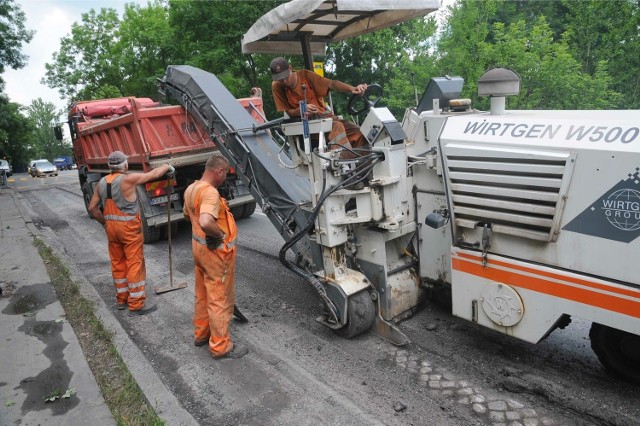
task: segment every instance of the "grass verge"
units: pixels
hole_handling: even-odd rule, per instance
[[[57,295],[65,311],[67,320],[72,327],[79,341],[84,354],[101,390],[106,402],[118,425],[165,425],[164,421],[160,419],[146,400],[141,390],[119,355],[112,341],[112,333],[104,327],[100,320],[95,315],[93,303],[81,295],[78,284],[72,281],[68,269],[56,255],[40,239],[36,238],[35,243],[42,258]]]

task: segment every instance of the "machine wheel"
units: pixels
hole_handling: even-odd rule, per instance
[[[593,322],[590,332],[591,347],[606,370],[613,375],[636,384],[640,384],[640,336],[599,324]]]
[[[161,227],[149,226],[147,223],[142,207],[140,207],[140,214],[142,227],[144,238],[144,243],[147,244],[153,243],[159,241],[161,236]]]
[[[256,203],[257,202],[253,201],[249,203],[248,203],[243,206],[243,211],[242,216],[243,218],[247,218],[249,217],[255,212],[256,208]]]
[[[369,292],[366,290],[349,297],[347,305],[347,316],[348,314],[347,324],[342,328],[335,331],[339,336],[349,339],[354,337],[368,330],[372,325],[375,319],[376,311],[375,306],[372,300]]]

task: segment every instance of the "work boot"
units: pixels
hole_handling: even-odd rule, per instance
[[[209,337],[199,340],[194,340],[194,346],[199,347],[203,346],[209,343]]]
[[[249,351],[247,347],[234,343],[234,345],[231,351],[223,355],[219,356],[213,356],[215,360],[216,359],[222,359],[226,358],[237,359],[242,357],[248,353]]]
[[[157,309],[157,305],[151,304],[145,304],[142,309],[136,310],[129,310],[128,316],[140,316],[145,315],[156,310]]]

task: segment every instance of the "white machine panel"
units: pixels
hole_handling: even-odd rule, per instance
[[[442,130],[440,144],[444,165],[454,241],[491,253],[524,259],[636,285],[640,285],[640,262],[630,260],[640,252],[640,132],[640,111],[508,111],[503,115],[481,114],[449,117]],[[486,241],[485,224],[491,229],[487,246],[482,246],[483,232]]]

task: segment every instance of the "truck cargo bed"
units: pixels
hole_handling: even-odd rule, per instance
[[[107,118],[102,117],[97,119],[82,114],[76,124],[78,139],[74,149],[78,162],[86,165],[90,171],[107,170],[107,156],[116,149],[125,153],[128,157],[130,169],[147,171],[169,159],[177,166],[201,163],[207,159],[216,148],[206,132],[201,130],[191,118],[187,116],[182,106],[161,106],[155,103],[150,105],[133,98],[113,100],[113,109],[117,112]],[[104,114],[106,110],[102,109],[98,112]],[[81,104],[77,107],[81,111]]]

